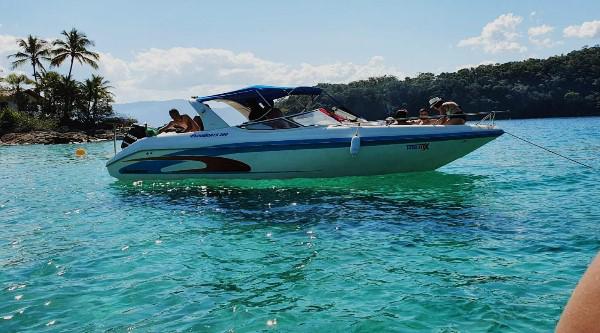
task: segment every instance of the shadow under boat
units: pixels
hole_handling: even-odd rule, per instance
[[[291,223],[310,217],[314,219],[383,218],[391,216],[414,216],[426,214],[450,214],[459,213],[478,204],[478,200],[485,197],[489,184],[487,176],[452,174],[436,171],[426,172],[365,177],[354,177],[323,179],[262,180],[235,180],[223,181],[213,180],[166,182],[116,182],[111,185],[115,195],[126,205],[139,206],[168,211],[173,210],[185,210],[192,214],[206,214],[207,210],[215,212],[226,212],[226,219],[250,222],[260,222],[265,221]]]

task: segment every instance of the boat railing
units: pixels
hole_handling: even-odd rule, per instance
[[[511,111],[505,110],[501,111],[495,110],[493,111],[486,112],[484,117],[475,124],[476,125],[487,125],[493,127],[495,126],[495,119],[497,114],[500,113],[508,113]],[[478,113],[481,114],[483,113]]]

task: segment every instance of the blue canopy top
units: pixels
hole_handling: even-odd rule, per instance
[[[198,102],[203,102],[221,99],[234,101],[246,106],[250,104],[254,104],[260,102],[265,102],[261,96],[266,99],[268,103],[272,104],[273,100],[290,95],[318,95],[323,91],[317,87],[282,87],[257,85],[230,92],[208,96],[200,97],[196,98]]]

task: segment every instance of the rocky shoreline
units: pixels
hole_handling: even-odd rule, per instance
[[[55,131],[31,131],[29,132],[0,134],[0,145],[40,144],[58,144],[81,143],[112,140],[114,135],[112,131],[97,131],[93,133],[78,131],[61,132]]]

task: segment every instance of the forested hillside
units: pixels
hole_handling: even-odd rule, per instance
[[[382,119],[394,112],[398,108],[407,108],[411,115],[416,115],[419,109],[427,106],[428,99],[435,96],[458,102],[466,112],[484,112],[494,110],[510,110],[510,114],[503,117],[522,118],[568,116],[600,115],[600,45],[571,52],[565,55],[551,57],[547,59],[535,59],[491,65],[482,65],[475,68],[463,69],[453,73],[442,73],[438,75],[423,73],[413,78],[408,77],[402,80],[392,76],[377,77],[345,84],[318,84],[355,113],[370,119]]]

